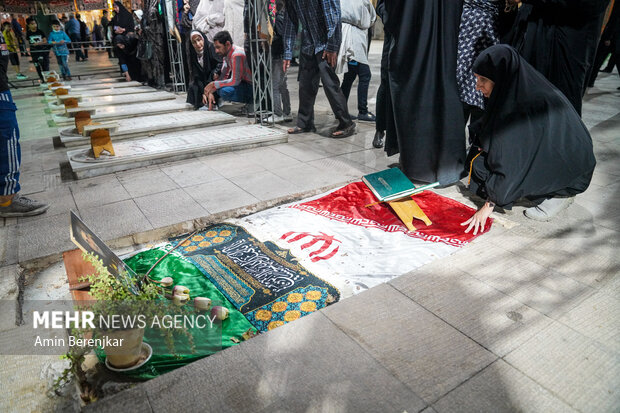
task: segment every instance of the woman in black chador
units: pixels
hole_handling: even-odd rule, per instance
[[[475,233],[481,229],[496,205],[509,209],[514,201],[524,197],[539,202],[538,206],[526,209],[524,213],[529,218],[546,222],[571,204],[574,196],[586,190],[589,185],[596,162],[594,157],[591,137],[571,103],[562,93],[528,63],[512,47],[505,45],[496,45],[485,50],[475,61],[473,70],[477,78],[477,87],[488,99],[485,112],[474,138],[474,142],[468,160],[471,176],[470,189],[488,201],[467,221],[461,225],[467,225],[466,233],[473,228]]]
[[[462,105],[459,98],[456,76],[458,33],[464,0],[439,1],[435,0],[391,0],[385,2],[386,13],[385,28],[392,36],[388,60],[389,93],[387,107],[392,109],[386,120],[386,133],[385,150],[389,156],[399,153],[402,170],[411,179],[426,182],[438,181],[443,185],[448,185],[460,180],[466,156],[464,118]]]
[[[112,36],[113,38],[119,35],[127,35],[134,31],[135,24],[132,15],[124,6],[120,1],[114,1],[113,7],[115,14],[111,21],[109,25],[112,29]]]
[[[118,57],[118,63],[127,81],[142,81],[141,66],[140,60],[136,57],[136,53],[139,40],[135,34],[131,33],[127,35],[119,35],[115,36],[113,42],[115,49],[116,56]]]
[[[582,101],[590,69],[594,60],[605,10],[610,0],[525,0],[518,10],[514,27],[511,34],[507,39],[532,66],[541,73],[565,95],[581,116]],[[522,0],[506,0],[507,5],[518,5]]]
[[[187,102],[193,105],[195,109],[198,109],[206,104],[203,98],[204,90],[205,86],[214,80],[214,75],[220,62],[214,49],[213,44],[208,41],[205,35],[195,30],[190,33],[190,39],[192,47],[190,49],[190,59],[192,67],[192,79],[187,94]]]

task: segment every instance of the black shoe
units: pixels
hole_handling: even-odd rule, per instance
[[[613,67],[609,68],[606,68],[599,70],[599,72],[610,73],[613,71]]]
[[[370,122],[376,122],[376,117],[373,113],[369,112],[365,112],[367,113],[359,113],[357,117],[357,120],[361,121]]]
[[[384,136],[385,132],[383,131],[376,131],[372,144],[374,148],[382,148],[384,145]]]

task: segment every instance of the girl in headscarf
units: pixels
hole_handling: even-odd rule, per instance
[[[134,31],[135,23],[132,15],[125,7],[120,1],[114,1],[113,7],[115,14],[110,23],[110,25],[112,28],[112,36],[114,37],[121,34],[126,35]]]
[[[113,41],[119,65],[127,81],[133,80],[138,81],[142,81],[141,68],[141,64],[139,60],[136,56],[136,54],[138,43],[138,37],[132,33],[127,35],[117,35]]]
[[[526,209],[524,213],[529,218],[541,221],[548,221],[571,204],[575,195],[583,192],[588,188],[596,164],[590,135],[575,109],[563,94],[519,55],[514,49],[506,45],[497,45],[484,50],[472,66],[477,79],[477,87],[487,99],[486,110],[474,139],[467,164],[470,168],[470,189],[488,201],[468,220],[461,224],[467,226],[466,233],[473,229],[475,234],[482,228],[495,205],[509,209],[519,198],[527,198],[540,203],[535,207]]]
[[[205,86],[214,80],[213,76],[217,69],[217,67],[221,62],[214,50],[213,44],[209,42],[204,34],[197,30],[193,30],[190,35],[191,46],[190,53],[190,59],[192,67],[192,72],[193,78],[189,86],[187,94],[187,102],[193,105],[195,109],[198,109],[206,104],[203,97]]]

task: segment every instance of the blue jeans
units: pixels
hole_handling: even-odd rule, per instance
[[[0,195],[6,196],[14,194],[20,191],[19,178],[19,170],[21,162],[21,152],[19,142],[19,130],[11,95],[9,90],[0,93]]]
[[[57,62],[60,68],[61,74],[64,77],[70,77],[71,75],[67,61],[69,56],[65,55],[56,55]]]
[[[223,87],[217,90],[219,97],[226,101],[239,102],[248,104],[253,103],[253,94],[252,85],[246,82],[242,82],[236,86],[231,86]]]

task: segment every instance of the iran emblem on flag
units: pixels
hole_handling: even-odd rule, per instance
[[[365,207],[375,201],[374,194],[361,182],[355,182],[332,192],[306,200],[266,210],[232,222],[244,227],[262,242],[270,241],[285,249],[289,249],[304,267],[340,290],[342,298],[355,294],[415,269],[436,259],[449,255],[490,229],[492,222],[488,220],[484,230],[475,236],[470,233],[466,234],[460,223],[471,217],[476,210],[451,199],[426,191],[412,197],[433,223],[428,227],[421,221],[413,221],[416,231],[409,231],[387,204],[383,203]]]

